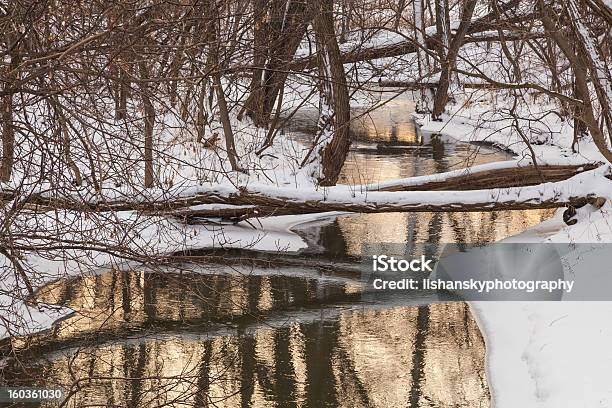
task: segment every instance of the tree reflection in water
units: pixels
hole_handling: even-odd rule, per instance
[[[463,302],[416,307],[370,308],[348,304],[340,311],[320,305],[344,290],[347,285],[334,283],[327,290],[301,278],[255,276],[253,285],[247,277],[239,284],[214,276],[200,276],[201,282],[188,275],[169,277],[128,272],[114,277],[103,275],[92,280],[80,279],[48,288],[46,296],[56,293],[74,308],[88,291],[111,294],[102,284],[115,285],[115,297],[131,296],[132,301],[106,297],[108,305],[114,304],[118,320],[125,319],[127,305],[131,324],[152,318],[169,322],[175,319],[193,324],[192,330],[162,331],[159,335],[145,330],[133,338],[99,343],[95,338],[88,342],[82,342],[82,333],[92,329],[93,321],[83,316],[99,316],[115,327],[114,316],[98,308],[100,301],[60,324],[56,333],[66,344],[79,332],[79,345],[14,365],[4,371],[4,378],[21,379],[22,383],[43,382],[48,385],[59,385],[72,392],[66,407],[103,406],[137,407],[172,406],[264,407],[273,406],[291,407],[424,406],[448,407],[463,406],[487,406],[489,397],[483,373],[484,343]],[[215,309],[209,302],[197,304],[204,280],[226,294],[239,289],[248,298],[240,300],[234,293],[232,308],[218,295],[216,305],[219,315],[228,318],[225,330],[204,334],[196,328],[197,308]],[[280,319],[274,319],[274,308],[290,309],[295,305],[296,315],[282,314]],[[292,296],[297,292],[306,293],[301,299]],[[263,324],[252,316],[267,317]],[[247,311],[253,315],[248,319],[241,314]]]

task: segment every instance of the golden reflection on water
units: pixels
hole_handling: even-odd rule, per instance
[[[230,322],[237,319],[255,319],[273,311],[287,310],[288,308],[333,301],[337,298],[350,299],[358,295],[361,284],[357,281],[321,281],[317,279],[297,276],[277,274],[267,275],[251,274],[253,267],[245,266],[234,266],[234,271],[242,269],[245,274],[211,274],[129,271],[110,271],[99,275],[78,277],[49,284],[37,293],[37,301],[47,304],[60,304],[71,308],[77,312],[54,325],[53,336],[57,339],[69,340],[86,336],[90,333],[112,333],[117,330],[134,329],[141,330],[151,325],[160,326],[185,327],[192,325],[198,327],[211,322]]]
[[[43,367],[46,383],[71,388],[77,383],[82,388],[70,398],[67,407],[115,404],[122,407],[197,406],[238,407],[300,406],[305,407],[479,407],[488,405],[489,396],[483,374],[484,343],[465,303],[452,303],[411,308],[375,309],[345,312],[337,319],[328,320],[322,319],[284,325],[279,328],[261,328],[251,336],[229,336],[207,337],[168,336],[135,342],[81,348],[77,353],[56,353]]]
[[[378,103],[376,106],[381,106],[374,110],[362,108],[352,110],[352,127],[355,139],[380,142],[398,142],[402,144],[420,144],[419,137],[414,125],[414,121],[410,113],[414,111],[414,103],[404,94],[393,99]],[[391,95],[378,94],[378,98],[383,100]]]
[[[456,242],[475,243],[494,242],[519,233],[546,220],[553,214],[555,210],[524,210],[518,211],[477,212],[465,213],[404,213],[364,214],[340,217],[332,224],[323,228],[323,233],[333,236],[339,231],[342,239],[336,244],[343,247],[340,250],[351,256],[357,257],[363,255],[363,247],[386,243],[436,242],[441,243],[452,243]]]
[[[432,242],[439,243],[470,242],[493,242],[519,233],[546,220],[554,213],[554,209],[535,210],[451,213],[397,213],[359,214],[340,217],[322,233],[342,237],[343,249],[347,255],[360,256],[364,245],[383,243]],[[483,147],[462,143],[457,143],[450,139],[437,136],[428,136],[427,144],[416,149],[407,149],[397,153],[352,151],[349,155],[340,177],[340,182],[353,185],[377,183],[396,179],[449,171],[480,164],[509,159],[509,155]],[[406,122],[403,126],[414,130],[403,130],[407,140],[414,140],[416,134],[413,122]],[[370,138],[381,138],[372,128],[368,128]],[[373,128],[385,128],[381,125]]]

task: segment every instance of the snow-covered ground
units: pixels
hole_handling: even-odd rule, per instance
[[[549,302],[471,302],[471,306],[485,338],[487,349],[487,373],[495,408],[516,407],[543,408],[612,407],[612,389],[609,372],[612,362],[612,349],[609,344],[612,333],[612,302],[598,301],[555,301]],[[572,226],[564,225],[561,210],[551,219],[517,236],[509,238],[504,242],[566,242],[579,243],[612,242],[612,205],[607,204],[600,210],[594,211],[588,206],[578,210],[578,223]],[[611,272],[609,266],[592,257],[582,257],[580,269]]]
[[[417,116],[417,120],[421,123],[423,131],[446,134],[463,141],[488,143],[510,151],[516,155],[517,159],[526,163],[533,161],[533,156],[523,137],[527,138],[535,154],[536,162],[544,164],[574,164],[580,162],[605,162],[604,158],[589,137],[582,138],[575,147],[576,152],[572,152],[573,131],[572,122],[562,119],[555,112],[559,109],[549,101],[535,101],[530,105],[520,105],[514,109],[519,119],[515,123],[510,111],[512,105],[510,101],[497,97],[497,93],[480,90],[473,91],[467,90],[455,103],[448,106],[448,112],[441,121],[432,121],[428,115]]]
[[[506,302],[469,302],[485,338],[487,350],[487,372],[494,408],[545,408],[612,407],[612,386],[609,373],[612,362],[612,349],[609,342],[612,337],[612,302],[598,301]],[[423,130],[448,134],[462,141],[484,141],[512,151],[522,163],[531,163],[533,158],[524,141],[503,115],[503,109],[491,114],[492,95],[474,93],[470,97],[477,102],[469,102],[469,96],[456,104],[442,122],[429,121],[422,117]],[[612,182],[603,182],[597,192],[608,200],[600,210],[588,205],[577,210],[577,224],[567,226],[562,219],[563,209],[558,210],[553,218],[503,242],[540,243],[612,243]],[[538,163],[557,164],[605,161],[590,140],[582,140],[575,154],[571,151],[572,131],[571,125],[550,113],[539,123],[518,123],[532,140],[539,143],[532,146]],[[579,269],[612,272],[602,261],[592,257],[581,257]],[[533,105],[531,115],[538,116],[537,110],[548,112],[551,106]]]

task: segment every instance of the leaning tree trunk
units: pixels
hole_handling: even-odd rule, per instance
[[[242,171],[238,163],[238,158],[235,145],[233,130],[231,124],[227,103],[225,97],[224,91],[222,86],[220,74],[217,73],[213,75],[213,85],[217,99],[218,106],[219,108],[220,120],[222,124],[224,134],[226,150],[227,154],[232,170],[237,171]]]
[[[589,68],[583,61],[593,61],[594,56],[590,56],[586,55],[590,47],[580,42],[586,42],[590,39],[583,37],[586,35],[584,27],[577,27],[578,35],[573,32],[572,27],[565,27],[558,25],[553,16],[558,16],[554,9],[543,0],[538,0],[537,5],[541,12],[541,19],[545,29],[569,61],[574,70],[576,87],[578,92],[583,95],[590,95],[588,86],[589,80],[587,76],[590,67],[592,71],[591,79],[595,82],[599,82],[596,74],[597,70],[591,63]],[[579,107],[582,115],[581,118],[587,127],[595,145],[608,162],[612,163],[612,152],[609,147],[604,133],[600,127],[595,116],[594,107],[590,97],[585,97]],[[603,115],[609,115],[609,110],[605,113],[605,107],[609,106],[606,96],[598,93],[598,99],[604,108]],[[579,45],[580,57],[574,50],[572,45],[577,41]]]
[[[73,175],[73,183],[77,186],[82,186],[82,176],[78,166],[72,157],[71,150],[71,136],[68,127],[66,118],[64,114],[63,109],[57,97],[53,96],[49,100],[51,106],[55,114],[56,128],[55,137],[57,142],[61,144],[66,165]]]
[[[602,122],[608,130],[608,136],[612,136],[612,75],[604,56],[601,55],[600,50],[595,44],[593,36],[584,25],[580,7],[576,0],[570,0],[569,5],[573,15],[577,17],[572,21],[578,42],[577,50],[582,59],[586,64],[591,74],[591,80],[596,93],[600,108],[599,114],[602,118]],[[599,127],[603,130],[603,125]],[[602,14],[603,18],[606,15]]]
[[[573,141],[571,147],[573,152],[576,153],[578,144],[581,139],[588,133],[588,127],[584,122],[582,118],[583,117],[582,106],[580,105],[575,105],[571,107],[572,115],[574,120]],[[573,80],[572,89],[574,96],[575,100],[583,100],[589,97],[588,95],[583,95],[581,87],[577,86],[575,78]]]
[[[321,173],[319,179],[319,184],[323,186],[330,186],[336,184],[350,146],[349,130],[350,108],[346,77],[334,28],[333,15],[333,0],[318,0],[318,14],[314,20],[319,66],[321,101],[320,127],[318,137],[314,147],[316,156],[320,156]]]

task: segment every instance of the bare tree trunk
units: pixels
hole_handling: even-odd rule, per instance
[[[214,92],[216,96],[220,119],[223,129],[224,134],[226,151],[232,170],[237,171],[241,171],[238,161],[235,145],[235,141],[226,99],[221,80],[221,75],[222,65],[220,59],[220,50],[219,37],[220,27],[216,24],[208,28],[208,33],[207,37],[209,45],[208,58],[208,64],[213,72],[212,76]],[[216,18],[218,15],[217,5],[213,2],[210,3],[210,11]]]
[[[245,110],[248,109],[253,120],[257,123],[266,122],[260,116],[263,112],[263,107],[265,96],[265,89],[263,86],[263,80],[264,68],[266,63],[269,44],[266,43],[269,36],[267,32],[269,23],[266,22],[268,15],[268,0],[252,0],[252,5],[254,14],[253,35],[253,44],[252,48],[253,56],[253,69],[249,92],[249,97],[245,106]],[[242,111],[239,115],[240,120],[242,117]]]
[[[423,77],[424,74],[429,71],[429,63],[427,53],[422,49],[420,47],[427,49],[424,33],[423,12],[423,0],[413,0],[413,14],[415,38],[418,45],[417,50],[419,77]]]
[[[434,105],[432,115],[432,119],[438,119],[444,111],[449,98],[448,92],[451,81],[452,71],[455,66],[458,53],[470,25],[475,6],[477,2],[476,0],[466,0],[463,6],[460,24],[455,35],[449,45],[446,52],[440,52],[441,59],[441,66],[442,69],[438,86],[434,100]],[[448,11],[440,10],[445,16]],[[444,21],[439,23],[441,27]],[[443,40],[443,46],[446,44]]]
[[[15,142],[13,124],[13,114],[12,93],[4,97],[3,97],[1,106],[2,114],[2,158],[0,168],[0,181],[5,182],[9,182],[11,178],[14,161],[14,146]]]
[[[395,18],[394,27],[395,31],[398,31],[402,19],[402,15],[405,8],[406,7],[405,0],[399,0],[397,6],[396,14]]]
[[[448,0],[434,0],[435,4],[436,24],[436,35],[438,43],[437,47],[441,65],[446,59],[446,55],[448,52],[450,44],[450,22],[448,21],[449,11]]]
[[[569,107],[572,111],[572,116],[574,117],[573,136],[573,140],[571,148],[573,152],[577,152],[576,148],[580,140],[584,135],[588,133],[588,129],[582,118],[583,116],[583,107],[580,105],[576,105]],[[575,76],[574,74],[574,78],[572,86],[573,92],[575,99],[579,100],[583,100],[590,97],[587,95],[583,95],[581,87],[577,86]]]
[[[141,99],[143,104],[144,114],[144,162],[145,166],[144,171],[144,183],[146,188],[150,188],[154,186],[154,171],[153,148],[153,136],[155,120],[155,109],[149,94],[149,88],[146,82],[141,82],[139,83],[141,90]],[[142,80],[145,80],[149,78],[148,69],[144,60],[141,60],[139,64],[140,71]]]
[[[119,77],[120,81],[118,89],[119,94],[117,99],[116,108],[116,118],[119,120],[125,120],[127,115],[127,99],[128,101],[130,87],[129,76],[126,72],[127,67],[120,67]]]
[[[113,78],[114,99],[115,105],[115,119],[120,120],[125,120],[127,115],[127,102],[129,90],[129,77],[126,72],[126,59],[125,57],[127,53],[126,49],[126,45],[113,41],[113,48],[109,55],[109,70]],[[109,27],[114,28],[125,23],[121,11],[111,9],[108,16],[108,23]]]
[[[575,0],[569,0],[569,9],[572,10],[571,15],[576,17],[571,21],[578,40],[577,52],[589,69],[591,81],[596,92],[598,102],[601,108],[599,113],[602,118],[602,123],[606,125],[608,131],[608,135],[612,137],[612,74],[607,62],[600,54],[600,49],[596,46],[591,34],[581,21],[585,18],[581,11],[580,5]],[[604,127],[602,126],[602,132]]]
[[[241,171],[238,161],[235,145],[234,137],[225,96],[222,86],[220,75],[218,73],[213,76],[214,86],[218,104],[221,122],[223,127],[226,149],[228,157],[232,170],[237,171]]]
[[[267,59],[263,65],[262,75],[254,75],[251,86],[251,93],[247,99],[244,109],[249,117],[260,127],[267,127],[273,110],[280,91],[283,87],[287,77],[287,64],[292,60],[299,45],[306,32],[307,26],[311,19],[310,8],[305,2],[294,0],[276,1],[270,8],[277,11],[281,10],[283,14],[270,17],[270,21],[264,22],[262,27],[255,27],[262,32],[258,34],[259,41],[263,41],[257,62],[261,61],[261,55],[266,55]]]
[[[205,127],[208,120],[208,116],[205,105],[206,93],[206,86],[202,85],[197,93],[197,110],[196,123],[197,141],[202,142],[205,137]]]
[[[317,44],[317,51],[319,59],[319,72],[321,83],[322,109],[320,121],[321,126],[320,135],[319,145],[314,147],[321,156],[321,175],[319,179],[320,185],[325,186],[335,185],[349,150],[350,144],[349,132],[350,112],[349,96],[346,81],[346,77],[334,28],[333,15],[333,0],[318,0],[318,14],[314,21]],[[329,131],[332,135],[324,135]]]
[[[505,38],[504,30],[500,27],[497,31],[500,38],[500,45],[504,54],[506,58],[511,64],[513,68],[512,75],[508,75],[510,82],[521,82],[521,73],[518,61],[519,56],[515,51],[514,55],[509,49]],[[493,10],[497,15],[498,20],[501,20],[502,14],[500,10],[498,5],[497,0],[491,0]]]
[[[14,159],[15,137],[13,121],[13,92],[9,90],[0,102],[0,115],[2,122],[2,156],[0,166],[0,181],[5,182],[9,182],[12,174],[14,163]],[[9,89],[14,86],[17,78],[17,69],[20,63],[19,44],[16,43],[17,39],[10,35],[6,35],[5,39],[9,53],[10,61],[7,67],[6,75],[7,79],[4,85],[4,90]]]
[[[352,0],[342,0],[341,19],[341,31],[339,41],[341,43],[345,43],[348,39],[348,34],[350,30],[350,23],[352,15],[352,10],[353,6],[352,4]]]
[[[75,185],[80,186],[82,185],[82,176],[79,168],[73,159],[71,153],[71,141],[66,119],[63,111],[57,97],[53,96],[49,100],[55,112],[57,124],[56,139],[61,142],[66,163],[66,164],[71,171],[74,177],[73,181]]]
[[[413,0],[413,7],[414,31],[417,45],[417,50],[416,48],[419,78],[424,78],[431,72],[429,57],[427,53],[427,43],[425,38],[424,25],[424,15],[423,0]],[[420,94],[420,99],[417,101],[415,109],[417,113],[431,113],[432,91],[428,88],[422,88],[419,90]]]

